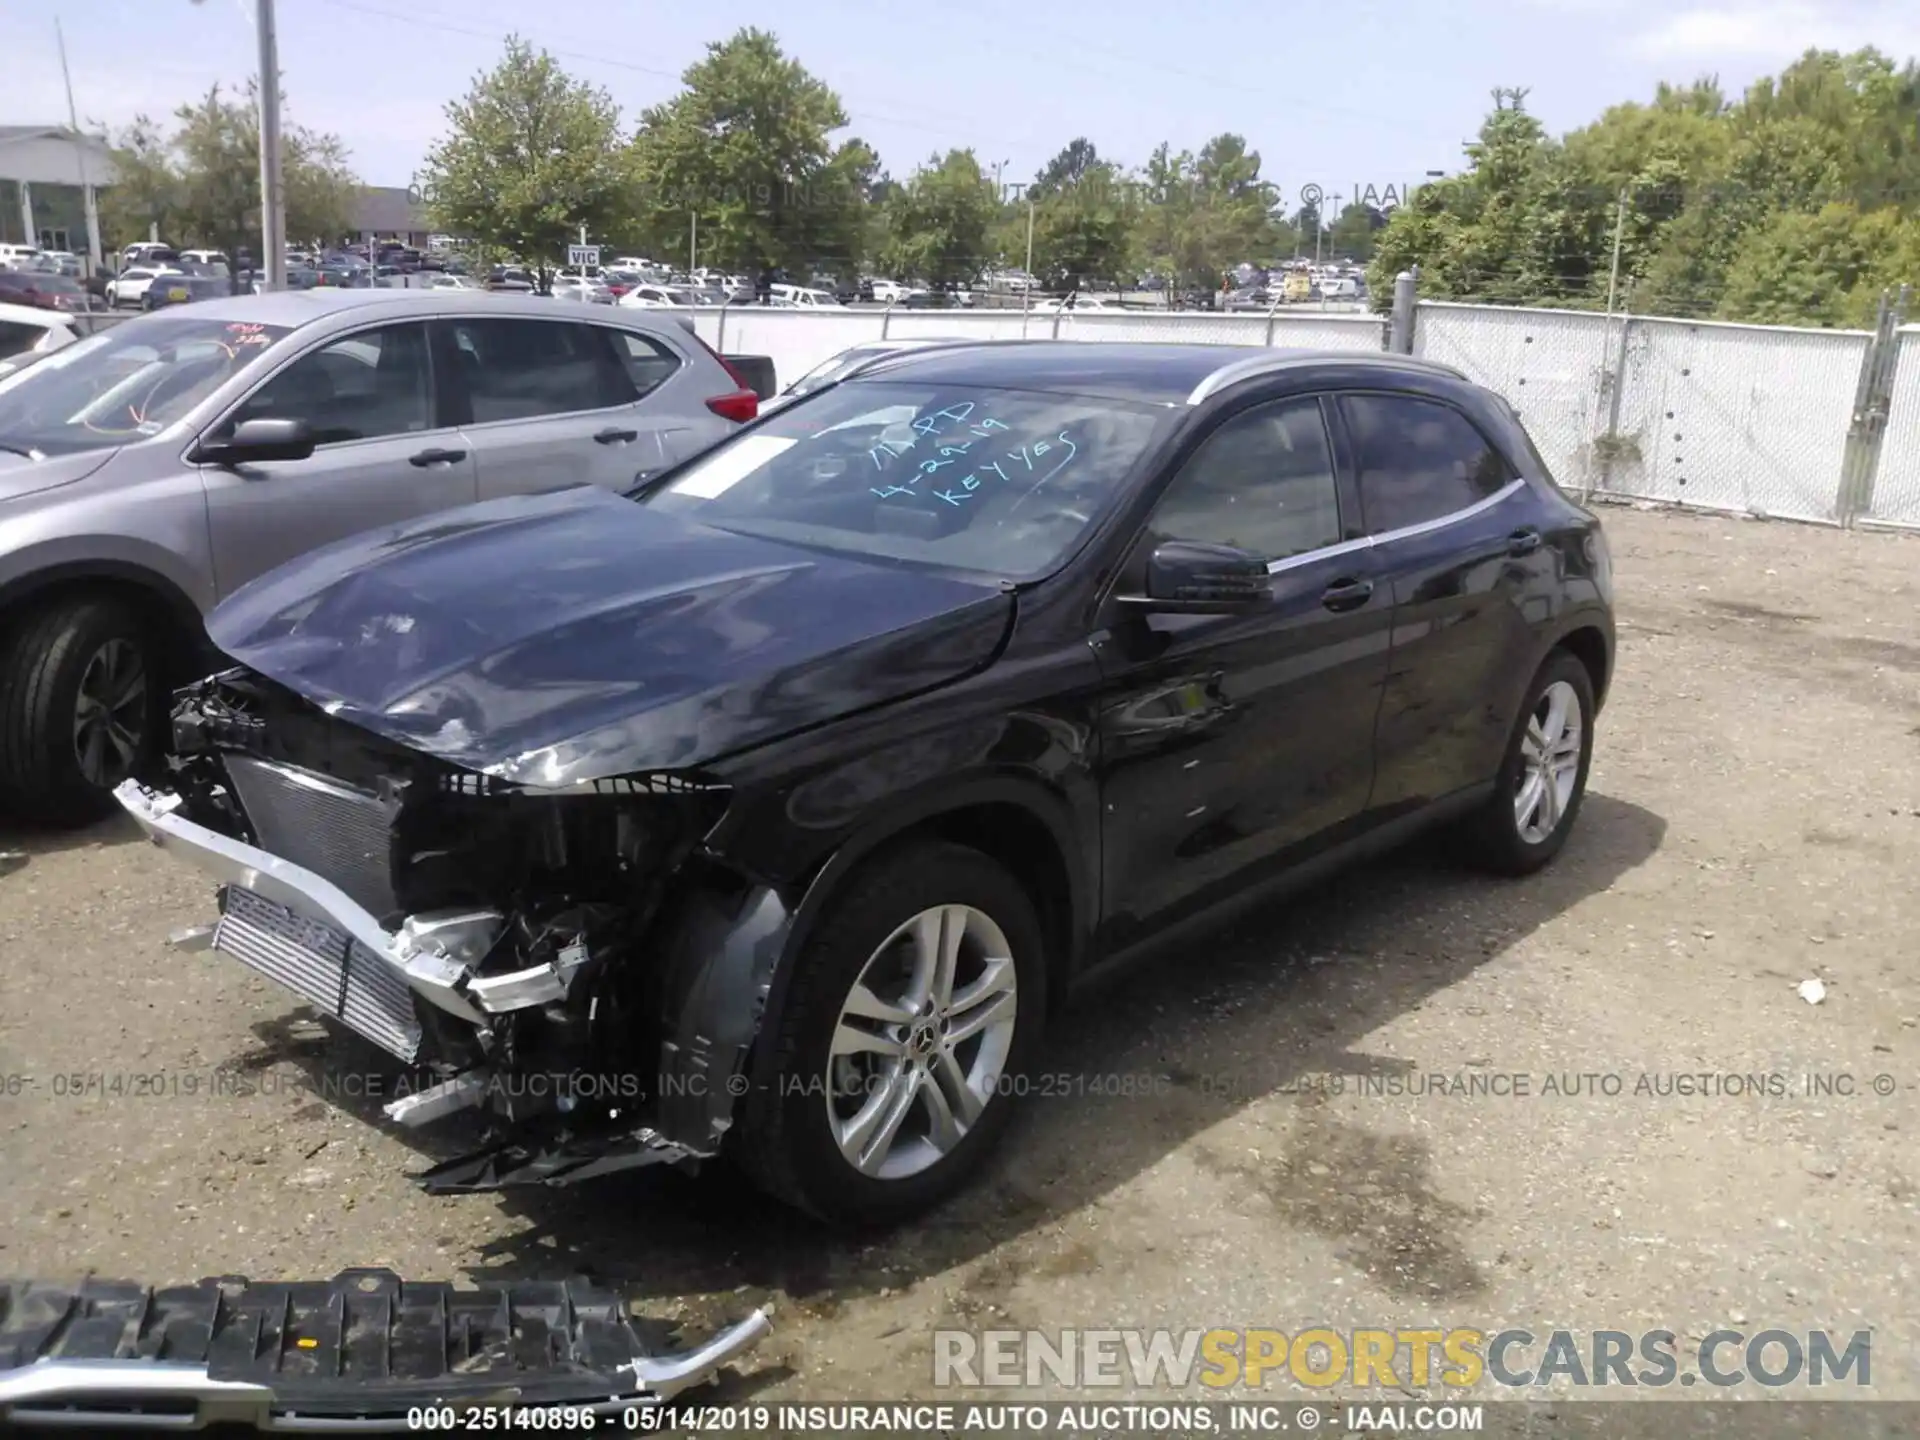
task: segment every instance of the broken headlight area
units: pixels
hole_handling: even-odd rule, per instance
[[[578,1178],[578,1173],[709,1154],[674,1145],[647,1128],[664,1028],[656,933],[670,888],[707,862],[693,859],[726,808],[728,790],[689,775],[641,775],[552,791],[500,782],[386,741],[247,671],[230,671],[182,691],[175,710],[171,794],[144,791],[122,800],[159,843],[186,853],[224,880],[213,947],[274,979],[426,1077],[387,1108],[388,1117],[410,1126],[476,1108],[495,1125],[485,1150],[426,1176],[434,1188],[480,1188],[520,1181]]]

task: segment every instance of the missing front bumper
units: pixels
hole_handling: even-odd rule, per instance
[[[329,1281],[255,1284],[233,1277],[166,1289],[91,1279],[76,1287],[0,1280],[0,1426],[189,1429],[227,1420],[274,1432],[405,1432],[425,1405],[564,1407],[611,1413],[646,1410],[712,1378],[771,1333],[770,1317],[761,1309],[690,1350],[663,1353],[646,1344],[622,1296],[586,1281],[523,1282],[462,1291],[443,1283],[405,1282],[388,1270],[349,1270]]]

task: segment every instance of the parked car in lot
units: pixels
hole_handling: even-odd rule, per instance
[[[165,274],[156,277],[146,286],[141,296],[141,308],[148,311],[231,295],[233,291],[233,279],[225,273],[208,272]]]
[[[775,303],[810,309],[842,309],[847,308],[829,290],[788,284],[773,284],[770,290]]]
[[[148,287],[158,278],[185,275],[185,271],[175,265],[134,265],[125,269],[106,284],[105,291],[106,303],[110,309],[141,308]]]
[[[74,344],[0,383],[0,810],[71,820],[110,806],[110,787],[152,760],[162,739],[167,688],[199,664],[202,613],[258,573],[328,540],[492,497],[589,484],[618,491],[711,444],[757,413],[757,397],[687,330],[596,307],[560,307],[540,298],[411,290],[323,290],[212,299],[133,319]]]
[[[914,1215],[977,1173],[1044,1055],[1045,1025],[1079,984],[1134,955],[1169,946],[1252,900],[1443,822],[1494,871],[1522,875],[1551,862],[1576,822],[1613,661],[1611,564],[1598,520],[1558,491],[1511,408],[1449,369],[1404,357],[1164,344],[1086,346],[1019,342],[908,350],[801,400],[624,498],[602,490],[508,499],[335,545],[284,567],[221,606],[210,632],[235,667],[190,689],[176,713],[179,767],[165,789],[126,784],[121,803],[156,840],[224,882],[214,945],[440,1081],[388,1107],[405,1124],[478,1104],[496,1124],[486,1148],[427,1171],[429,1189],[480,1189],[730,1154],[770,1192],[828,1221],[863,1224]]]
[[[83,312],[94,308],[92,298],[79,280],[53,271],[0,271],[0,302],[71,312]]]

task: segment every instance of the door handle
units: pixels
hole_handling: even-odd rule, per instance
[[[1327,610],[1338,612],[1354,610],[1364,605],[1371,597],[1374,591],[1374,583],[1369,580],[1342,580],[1331,585],[1323,592],[1322,603]]]
[[[637,439],[638,432],[630,429],[608,428],[596,433],[593,437],[596,443],[605,444],[627,443]]]
[[[1542,537],[1536,529],[1524,528],[1514,532],[1508,537],[1507,546],[1510,555],[1516,557],[1526,556],[1539,549],[1542,543]]]
[[[467,454],[465,450],[430,448],[417,453],[410,457],[409,463],[416,467],[423,468],[438,464],[455,464],[465,459]]]

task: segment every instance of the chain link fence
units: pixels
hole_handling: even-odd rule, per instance
[[[1895,331],[1892,362],[1893,376],[1888,392],[1886,424],[1879,447],[1879,461],[1863,511],[1865,523],[1920,529],[1920,324]]]
[[[1418,304],[1412,352],[1453,366],[1512,402],[1562,485],[1590,497],[1653,501],[1712,511],[1831,524],[1920,522],[1920,350],[1896,327],[1904,299],[1888,303],[1875,330],[1809,329],[1431,302]],[[1891,406],[1888,387],[1905,402]]]

